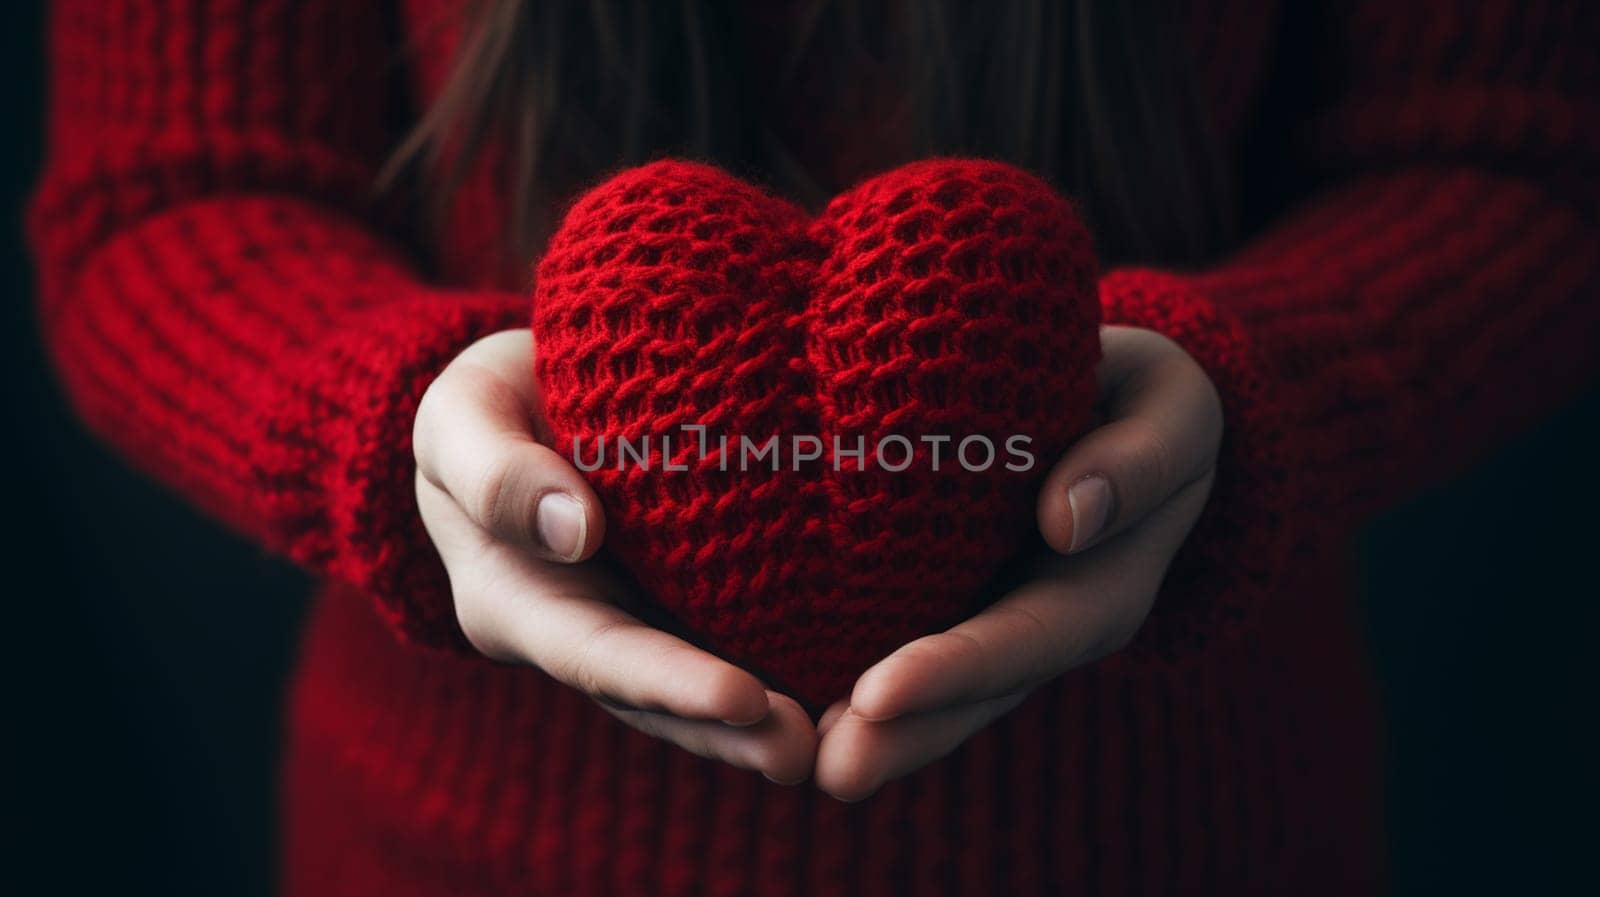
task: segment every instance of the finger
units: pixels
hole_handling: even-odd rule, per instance
[[[462,353],[430,386],[417,413],[413,445],[419,471],[432,484],[450,494],[478,528],[554,561],[572,562],[592,556],[603,540],[604,518],[600,502],[579,472],[563,456],[534,439],[534,422],[539,400],[533,376],[533,347],[526,331],[507,331],[481,340]]]
[[[522,555],[516,548],[475,531],[458,506],[432,484],[419,479],[418,496],[431,535],[449,573],[458,621],[471,644],[490,658],[534,665],[553,677],[600,700],[686,717],[749,725],[764,719],[769,711],[765,688],[755,676],[678,638],[643,623],[613,604],[621,592],[620,584],[594,564],[568,565],[544,562]]]
[[[1081,438],[1053,468],[1041,490],[1037,512],[1041,533],[1053,549],[1064,554],[1080,552],[1131,526],[1184,487],[1206,475],[1215,465],[1222,432],[1221,404],[1210,378],[1178,345],[1152,331],[1109,326],[1102,331],[1104,357],[1098,371],[1108,422]]]
[[[1129,642],[1148,613],[1169,559],[1182,542],[1204,502],[1210,478],[1187,487],[1146,523],[1080,557],[1049,559],[1041,574],[980,613],[948,630],[910,642],[866,671],[858,680],[851,695],[852,714],[866,719],[883,720],[1028,690],[1074,667],[1104,657]]]
[[[827,708],[817,722],[817,729],[819,736],[825,736],[827,732],[849,708],[849,700],[838,700]]]
[[[815,779],[820,789],[842,801],[855,802],[870,796],[884,784],[920,768],[950,752],[977,731],[1020,704],[1026,695],[1018,693],[934,712],[885,721],[867,720],[846,709],[820,741],[816,762]]]
[[[745,727],[734,727],[716,721],[693,720],[631,708],[602,705],[620,720],[645,733],[671,742],[697,755],[761,773],[778,784],[791,785],[804,781],[809,775],[815,758],[817,736],[805,711],[792,699],[774,692],[767,692],[772,711],[761,722]]]

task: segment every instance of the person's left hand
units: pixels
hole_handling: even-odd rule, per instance
[[[1039,530],[1055,553],[1042,561],[1037,576],[984,611],[946,631],[910,642],[861,675],[850,697],[831,706],[818,724],[821,737],[814,774],[819,788],[839,799],[852,802],[948,753],[985,725],[1019,705],[1031,690],[1074,667],[1102,658],[1127,644],[1146,618],[1168,565],[1197,519],[1211,489],[1223,426],[1220,400],[1209,377],[1181,347],[1153,331],[1124,327],[1102,328],[1103,358],[1097,370],[1103,423],[1078,441],[1049,473],[1037,503]]]

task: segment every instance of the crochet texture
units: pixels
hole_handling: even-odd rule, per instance
[[[1000,566],[1035,544],[1033,508],[1040,479],[1088,419],[1099,352],[1096,268],[1090,237],[1068,204],[1032,175],[990,161],[938,160],[913,164],[867,181],[835,199],[817,219],[709,166],[668,161],[625,172],[588,193],[575,204],[538,267],[534,321],[539,376],[556,447],[600,466],[588,475],[607,508],[608,545],[653,597],[693,633],[815,708],[845,696],[864,667],[920,634],[968,615]],[[617,440],[671,450],[683,473],[622,456]],[[1022,472],[1004,446],[1024,435],[1035,461]],[[795,457],[794,436],[819,438],[816,462]],[[743,439],[760,448],[776,435],[774,461],[750,460]],[[684,425],[704,426],[709,450],[702,455],[696,434]],[[944,437],[939,464],[926,437]]]

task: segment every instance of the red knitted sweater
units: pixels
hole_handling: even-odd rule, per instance
[[[1214,266],[1197,272],[1111,271],[1100,282],[1106,319],[1156,328],[1181,342],[1208,368],[1223,395],[1229,430],[1216,491],[1134,650],[1052,684],[951,756],[852,807],[691,757],[632,731],[541,674],[425,647],[456,642],[448,592],[413,507],[408,429],[430,376],[475,336],[528,322],[522,285],[484,277],[492,194],[465,196],[449,245],[438,247],[445,283],[423,280],[370,202],[372,179],[416,97],[435,90],[450,53],[451,2],[60,0],[53,15],[50,162],[30,220],[42,281],[42,321],[61,376],[84,419],[135,463],[219,518],[330,580],[311,622],[294,693],[285,784],[287,890],[303,894],[752,894],[1355,893],[1371,889],[1378,865],[1376,732],[1339,572],[1347,533],[1368,513],[1452,472],[1565,397],[1591,374],[1600,326],[1596,156],[1600,149],[1600,20],[1579,3],[1344,3],[1289,53],[1327,59],[1297,122],[1311,199]],[[1280,34],[1272,2],[1196,2],[1194,47],[1219,132],[1240,134]]]

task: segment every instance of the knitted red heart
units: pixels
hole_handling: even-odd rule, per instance
[[[533,323],[553,445],[585,469],[607,513],[607,546],[685,633],[815,708],[847,694],[857,674],[895,647],[970,614],[1000,567],[1035,543],[1033,509],[1041,477],[1088,420],[1099,351],[1096,270],[1090,238],[1070,206],[1036,177],[999,163],[932,159],[866,181],[832,201],[818,218],[716,169],[672,160],[626,171],[587,193],[572,207],[538,267]]]

